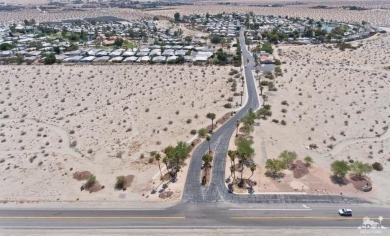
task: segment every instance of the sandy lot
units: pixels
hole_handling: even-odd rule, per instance
[[[129,66],[120,65],[100,66],[93,65],[73,66],[0,66],[0,73],[0,123],[1,127],[0,162],[2,185],[0,193],[0,200],[121,200],[138,200],[145,199],[152,189],[160,184],[158,167],[156,161],[149,163],[150,151],[160,151],[168,145],[174,145],[178,141],[188,141],[192,136],[189,131],[207,126],[212,122],[205,117],[208,112],[215,112],[218,118],[231,110],[223,107],[229,97],[233,97],[227,80],[230,67],[174,66],[159,65]],[[72,178],[74,171],[91,171],[106,188],[93,194],[80,190],[82,183]],[[120,175],[135,175],[131,188],[124,192],[114,190],[115,178]],[[179,176],[179,182],[183,183],[185,169]],[[239,101],[240,97],[234,97],[234,103]],[[181,192],[176,192],[177,198]]]
[[[255,162],[259,165],[252,179],[258,182],[256,188],[257,192],[267,191],[286,192],[303,190],[308,193],[331,194],[339,194],[362,197],[377,202],[390,203],[389,183],[387,179],[390,171],[390,131],[385,132],[389,128],[390,108],[390,70],[384,69],[390,65],[388,56],[390,49],[384,46],[390,44],[390,36],[384,34],[363,41],[355,42],[356,46],[361,45],[358,49],[342,51],[328,48],[329,45],[313,46],[278,46],[280,60],[287,63],[282,66],[282,70],[286,69],[283,76],[276,78],[278,92],[265,92],[270,97],[268,102],[272,107],[273,116],[266,121],[260,121],[260,126],[255,128],[254,137],[254,146],[256,151]],[[365,193],[356,190],[351,183],[343,187],[333,184],[330,179],[330,163],[336,160],[358,160],[369,163],[380,162],[385,167],[382,172],[374,171],[368,175],[373,183],[373,191]],[[265,161],[269,158],[276,158],[284,150],[295,151],[300,159],[310,156],[314,159],[315,163],[309,174],[298,179],[293,177],[292,171],[285,171],[286,176],[280,183],[264,176],[265,170]],[[272,119],[287,121],[287,126],[273,123]],[[316,144],[319,148],[311,150],[307,147],[311,144]],[[281,105],[282,101],[287,101],[289,105]],[[244,176],[250,176],[248,169]]]

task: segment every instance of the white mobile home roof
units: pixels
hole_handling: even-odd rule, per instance
[[[82,62],[90,62],[95,61],[93,60],[97,57],[93,56],[87,56],[89,57],[85,57],[80,60]]]
[[[136,54],[135,52],[131,51],[127,51],[123,53],[122,56],[126,57],[133,56]]]
[[[124,58],[119,56],[117,57],[115,57],[110,60],[110,62],[122,62]]]
[[[109,60],[110,58],[107,56],[101,56],[103,57],[98,57],[93,61],[96,62],[105,62]]]
[[[164,56],[157,56],[153,58],[152,61],[155,62],[165,62],[166,61],[166,57]]]
[[[132,56],[130,57],[128,57],[124,59],[124,62],[133,62],[137,61],[138,57]]]

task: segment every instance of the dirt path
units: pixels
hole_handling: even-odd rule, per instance
[[[333,149],[327,152],[321,154],[313,151],[310,151],[313,156],[325,157],[330,158],[330,157],[334,157],[339,153],[345,148],[350,145],[359,143],[368,142],[374,142],[383,141],[389,139],[390,139],[390,133],[388,128],[383,134],[378,137],[370,137],[352,138],[348,138],[341,141],[335,145],[334,145]]]
[[[60,127],[53,125],[34,119],[30,119],[26,118],[25,122],[33,125],[37,125],[44,126],[59,135],[64,142],[63,143],[61,148],[49,148],[45,149],[46,151],[53,152],[70,155],[76,158],[80,157],[83,155],[81,153],[74,149],[70,147],[70,137],[67,132],[67,131]],[[28,153],[34,153],[43,151],[40,149],[31,149],[30,150],[26,150],[4,151],[0,151],[1,154],[7,154]],[[18,121],[21,119],[0,119],[0,122],[9,122]]]

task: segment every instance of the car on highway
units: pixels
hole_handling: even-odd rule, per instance
[[[344,209],[339,209],[338,212],[340,216],[352,216],[352,210],[350,209],[346,209],[342,208]]]

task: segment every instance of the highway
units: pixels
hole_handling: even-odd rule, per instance
[[[340,228],[355,229],[362,223],[363,217],[367,216],[376,221],[379,216],[383,216],[383,225],[390,221],[390,209],[381,206],[363,205],[350,206],[354,212],[353,217],[343,217],[338,215],[337,210],[343,205],[302,205],[298,204],[282,205],[270,205],[260,204],[243,206],[239,205],[211,204],[186,204],[177,205],[167,209],[145,210],[119,210],[79,209],[58,210],[48,209],[44,210],[24,209],[0,209],[0,229],[116,229],[153,228],[241,228],[275,227],[287,229],[292,228]]]

